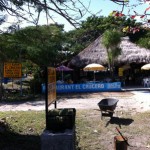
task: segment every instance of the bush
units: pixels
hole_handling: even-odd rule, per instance
[[[62,131],[62,132],[66,129],[71,129],[73,128],[75,124],[75,120],[76,112],[75,108],[66,108],[62,109],[56,109],[50,110],[48,113],[48,115],[47,120],[48,118],[47,124],[47,128],[48,130],[52,130],[54,132],[58,132]]]

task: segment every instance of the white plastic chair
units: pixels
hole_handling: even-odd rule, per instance
[[[149,78],[145,78],[144,77],[143,82],[144,87],[150,87],[150,79]]]

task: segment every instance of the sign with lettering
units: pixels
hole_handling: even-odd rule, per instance
[[[56,69],[52,67],[48,67],[47,71],[48,77],[48,86],[47,84],[48,92],[48,105],[49,105],[56,100]]]
[[[123,68],[119,68],[118,76],[119,74],[119,76],[123,76]]]
[[[121,91],[121,82],[113,82],[111,83],[91,83],[87,84],[89,83],[85,84],[57,84],[57,93],[62,93],[77,92],[94,92],[109,91]]]
[[[7,78],[21,78],[22,76],[22,67],[21,63],[14,63],[6,62],[8,63],[4,63],[4,77]]]

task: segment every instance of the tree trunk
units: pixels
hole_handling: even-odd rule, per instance
[[[2,100],[3,94],[3,63],[1,63],[0,68],[0,100]]]

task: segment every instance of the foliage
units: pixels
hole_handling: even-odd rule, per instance
[[[107,55],[108,59],[108,64],[110,71],[112,74],[113,77],[113,71],[115,59],[121,54],[121,49],[119,48],[119,44],[121,41],[121,33],[116,30],[106,30],[103,35],[102,39],[102,43],[106,48]]]
[[[1,42],[0,43],[0,78],[3,79],[3,66],[4,62],[8,62],[12,61],[10,62],[19,61],[20,63],[20,46],[15,44],[14,43],[13,35],[9,33],[3,33],[5,34],[1,34],[0,37]],[[1,79],[0,88],[0,100],[2,97],[2,81]]]
[[[2,63],[3,62],[7,60],[8,61],[17,59],[19,54],[18,52],[18,48],[15,44],[14,46],[12,34],[8,34],[6,33],[1,35],[0,36],[0,41],[1,39],[0,46],[0,51],[1,55],[0,59]]]
[[[55,66],[58,62],[60,63],[61,62],[63,58],[59,56],[63,55],[59,53],[62,49],[63,42],[64,38],[63,25],[59,25],[55,24],[57,25],[44,26],[32,27],[28,27],[15,32],[16,33],[5,33],[0,35],[1,42],[0,45],[0,51],[1,55],[0,58],[1,66],[1,70],[0,75],[1,73],[1,78],[3,78],[3,63],[7,61],[13,62],[11,61],[20,62],[21,62],[23,67],[22,72],[24,74],[29,73],[33,75],[34,75],[35,79],[31,84],[32,89],[35,93],[35,86],[36,84],[39,86],[36,86],[37,87],[40,87],[41,82],[40,69],[41,66]],[[40,89],[37,88],[38,92]]]
[[[91,16],[86,19],[86,20],[81,22],[81,26],[78,29],[70,31],[67,33],[66,34],[67,40],[69,44],[68,43],[68,48],[69,50],[74,52],[74,56],[75,55],[78,53],[93,42],[97,37],[101,35],[107,30],[111,30],[115,29],[123,33],[124,36],[131,34],[131,32],[125,31],[124,32],[124,28],[128,27],[131,29],[135,29],[135,27],[140,27],[141,25],[141,23],[139,23],[132,19],[128,18],[124,17],[126,16],[121,17],[117,17],[117,18],[113,16],[104,17],[102,16],[99,17],[95,16]]]
[[[142,47],[144,47],[148,49],[150,49],[150,30],[146,28],[142,28],[139,33],[133,34],[128,35],[130,36],[131,41],[135,42],[136,44]]]
[[[62,48],[63,36],[63,26],[53,25],[48,26],[42,25],[44,26],[33,27],[33,26],[22,29],[15,33],[15,37],[18,42],[18,43],[22,43],[23,46],[26,50],[26,59],[27,59],[40,66],[55,66],[58,60],[59,61],[60,61],[59,56],[59,50],[60,52]]]
[[[19,19],[20,18],[24,19],[22,20],[27,20],[37,25],[41,12],[45,12],[47,19],[50,18],[53,20],[55,20],[53,16],[50,14],[55,13],[63,17],[74,26],[76,26],[79,22],[77,21],[84,16],[84,13],[88,12],[88,10],[83,3],[79,0],[77,0],[76,4],[72,1],[49,1],[45,0],[44,2],[40,0],[41,1],[29,0],[31,1],[25,0],[20,0],[22,1],[14,0],[8,0],[10,1],[3,0],[2,3],[4,5],[0,5],[1,10],[2,10],[4,14],[7,9],[7,11],[9,10],[11,15],[12,11],[16,17],[18,17],[18,21],[23,21]],[[67,56],[66,59],[70,58],[72,56],[72,52],[75,55],[87,46],[106,30],[109,29],[118,28],[123,31],[125,35],[129,33],[130,32],[135,32],[139,31],[138,25],[137,24],[133,17],[129,17],[125,15],[117,15],[120,14],[118,13],[123,14],[122,12],[116,12],[112,11],[114,12],[108,17],[101,17],[103,16],[98,17],[95,15],[93,15],[85,20],[87,21],[82,21],[78,29],[73,31],[72,31],[66,35],[68,39],[67,38],[67,42],[63,45],[63,50],[67,52]],[[28,57],[32,59],[32,62],[36,58],[40,56],[44,56],[48,52],[44,49],[43,48],[43,53],[40,53],[41,46],[39,45],[37,46],[28,46],[27,50],[31,52],[32,52],[32,56],[28,55]],[[19,30],[19,26],[17,24],[13,24],[9,29],[10,30],[9,32],[15,31]],[[126,2],[120,1],[122,5],[126,7],[128,3],[126,0]],[[22,50],[24,46],[22,44],[18,43],[18,48],[19,50],[20,45]],[[31,12],[31,7],[32,8],[36,11],[33,15]],[[51,49],[52,59],[55,54],[55,49],[53,53]],[[27,14],[31,17],[25,17],[24,12],[29,13]],[[29,9],[25,11],[25,7],[23,7],[27,5]],[[59,59],[63,59],[61,54],[57,54],[59,55]],[[77,13],[78,14],[73,16],[71,12]],[[42,65],[44,65],[48,63],[50,63],[45,61]],[[27,19],[31,18],[34,20],[30,21]],[[1,19],[5,22],[5,17]],[[32,41],[31,41],[27,44],[31,45]],[[116,3],[120,2],[118,1],[112,1]],[[32,36],[33,38],[33,34],[31,34]],[[34,53],[34,57],[33,59],[33,55]],[[79,6],[81,5],[82,7]],[[37,63],[39,62],[34,62]]]
[[[149,3],[149,0],[139,0],[135,1],[129,0],[109,0],[117,4],[121,7],[122,7],[122,10],[120,12],[118,11],[113,10],[111,14],[109,15],[112,15],[116,17],[121,17],[126,15],[127,16],[132,19],[136,19],[134,18],[139,17],[144,23],[148,24],[150,21],[150,19],[147,17],[150,15],[149,12],[150,7],[148,5],[147,9],[145,5],[145,9],[142,13],[142,10],[141,12],[137,12],[133,9],[136,8],[138,6],[142,6],[143,4],[143,6],[147,3]],[[128,13],[124,14],[126,8],[127,10],[128,8]]]
[[[139,44],[137,45],[140,45],[142,47],[146,47],[144,48],[150,49],[150,40],[149,35],[148,37],[140,38],[137,43]]]
[[[117,45],[118,47],[118,42],[119,44],[121,40],[120,35],[120,33],[116,30],[110,31],[112,30],[106,30],[103,35],[103,41],[102,39],[103,43],[108,50],[109,48],[112,49],[116,47]]]
[[[78,29],[71,31],[70,31],[67,33],[66,33],[65,37],[66,35],[66,43],[68,43],[66,46],[66,50],[67,50],[71,51],[73,55],[79,54],[77,53],[79,52],[85,48],[87,41],[81,38],[85,35],[84,34],[83,30],[79,28],[80,29]]]

